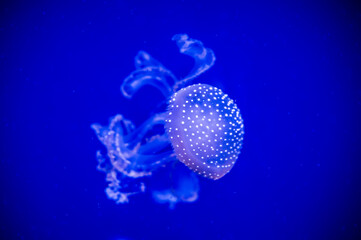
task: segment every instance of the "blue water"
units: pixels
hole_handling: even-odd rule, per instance
[[[361,11],[356,3],[323,1],[294,1],[287,3],[263,1],[170,1],[166,2],[142,1],[76,1],[42,2],[10,1],[0,5],[0,134],[1,138],[0,165],[0,239],[7,239],[227,239],[357,239],[361,234],[361,162],[361,117]],[[96,121],[106,125],[110,117],[122,112],[138,125],[150,116],[162,97],[157,90],[150,87],[144,88],[132,100],[124,99],[119,90],[123,80],[134,68],[134,57],[140,49],[146,51],[179,76],[185,76],[193,66],[190,57],[180,54],[171,37],[179,32],[201,41],[213,50],[217,58],[214,67],[194,81],[219,87],[236,101],[244,119],[245,133],[242,152],[230,173],[216,181],[199,177],[200,190],[198,200],[192,203],[178,203],[173,210],[166,204],[159,204],[147,193],[131,197],[129,204],[118,204],[107,198],[104,190],[106,185],[104,173],[97,171],[96,150],[104,148],[89,126]]]

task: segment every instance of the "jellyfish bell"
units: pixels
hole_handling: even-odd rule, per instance
[[[221,90],[206,84],[190,85],[191,81],[212,67],[216,59],[213,50],[204,47],[201,41],[189,38],[187,34],[177,34],[173,38],[182,54],[188,55],[194,59],[194,67],[185,78],[179,79],[169,70],[146,52],[140,51],[135,58],[135,70],[124,79],[121,86],[121,91],[124,97],[130,99],[142,88],[147,85],[151,85],[161,92],[167,104],[159,104],[168,106],[167,111],[163,108],[159,109],[154,113],[139,127],[120,113],[110,119],[109,125],[105,126],[96,123],[91,125],[101,143],[105,146],[107,152],[97,151],[98,170],[105,172],[108,185],[105,191],[109,199],[113,199],[117,203],[126,203],[132,195],[148,191],[152,192],[153,198],[160,203],[169,203],[172,207],[178,202],[192,202],[198,199],[199,184],[196,173],[207,178],[216,180],[222,177],[230,171],[235,163],[240,152],[243,138],[243,122],[239,110],[234,102],[225,94]],[[169,184],[166,188],[153,186],[149,178]],[[183,163],[188,167],[182,166],[179,162]]]
[[[234,165],[240,152],[244,133],[243,126],[243,121],[240,114],[240,111],[234,101],[225,94],[221,90],[206,84],[197,84],[186,87],[180,90],[173,95],[169,101],[168,112],[165,125],[166,131],[169,137],[177,158],[192,170],[202,176],[216,180],[222,177],[230,171]]]

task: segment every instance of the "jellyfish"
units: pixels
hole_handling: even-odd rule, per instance
[[[97,151],[98,170],[105,172],[108,185],[105,191],[109,199],[113,199],[117,203],[127,203],[132,195],[145,192],[150,192],[157,203],[168,203],[172,209],[177,202],[193,202],[198,199],[199,183],[198,176],[214,180],[220,179],[230,171],[236,162],[241,150],[244,133],[244,126],[240,111],[235,102],[219,88],[205,84],[192,84],[192,80],[212,67],[216,59],[213,50],[204,47],[202,42],[189,38],[187,34],[176,34],[173,38],[182,54],[186,54],[194,59],[194,68],[183,78],[179,79],[168,69],[144,51],[140,51],[135,58],[135,64],[136,70],[126,77],[121,85],[121,92],[125,98],[131,99],[143,86],[150,85],[158,89],[164,97],[164,101],[160,108],[138,127],[130,120],[119,114],[111,118],[108,127],[96,123],[91,125],[101,143],[106,147],[106,154],[101,151]]]

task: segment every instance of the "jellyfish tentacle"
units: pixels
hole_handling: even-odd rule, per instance
[[[116,169],[113,169],[107,173],[106,177],[106,181],[109,182],[108,186],[105,190],[106,194],[107,194],[108,198],[112,199],[118,203],[124,203],[129,202],[129,196],[137,194],[145,191],[145,186],[143,182],[137,181],[135,183],[133,178],[130,182],[124,175],[119,175],[117,171],[114,170]]]
[[[121,86],[121,91],[124,96],[131,99],[138,90],[146,85],[150,85],[156,87],[166,97],[172,94],[172,86],[178,81],[171,71],[166,68],[159,62],[153,58],[147,53],[143,51],[140,51],[135,58],[135,64],[136,70],[131,73],[123,82]]]
[[[172,150],[160,152],[170,146],[170,142],[165,134],[157,135],[142,143],[146,135],[156,124],[160,124],[164,125],[165,113],[159,113],[150,118],[138,128],[134,128],[134,125],[128,120],[121,115],[116,115],[110,122],[109,127],[103,127],[98,124],[93,124],[92,127],[95,131],[100,141],[106,146],[111,165],[120,172],[129,177],[136,177],[149,175],[151,171],[159,166],[176,159]],[[104,158],[98,154],[99,169],[103,171],[107,171],[107,168],[103,166],[104,164]]]
[[[107,141],[106,138],[115,132],[116,132],[121,135],[126,135],[134,131],[135,127],[133,123],[129,120],[125,119],[121,114],[118,114],[112,118],[110,122],[108,127],[104,127],[99,124],[96,123],[91,125],[91,128],[95,131],[98,138],[103,144]]]
[[[124,135],[126,135],[134,131],[135,127],[135,126],[132,121],[129,120],[124,118],[122,115],[118,114],[113,119],[112,118],[108,128],[113,129],[114,129],[117,123],[121,123],[122,129],[123,132],[124,130]]]
[[[132,132],[127,135],[124,140],[129,148],[134,148],[137,144],[141,143],[142,140],[147,133],[147,132],[151,130],[155,125],[160,124],[164,125],[165,121],[166,113],[159,113],[154,115],[144,122],[141,126],[137,128]]]
[[[131,163],[130,167],[132,170],[136,169],[138,173],[139,172],[146,172],[151,173],[152,171],[160,166],[170,162],[176,160],[176,157],[173,151],[167,151],[162,153],[149,155],[138,154],[134,156],[134,157],[130,159],[132,164]]]
[[[155,86],[167,98],[172,92],[172,87],[168,83],[167,78],[173,78],[169,70],[159,67],[147,67],[142,69],[134,71],[126,78],[121,86],[121,91],[123,95],[127,98],[132,98],[135,93],[141,88],[147,85]]]
[[[186,169],[179,165],[176,161],[171,168],[169,173],[171,177],[170,180],[170,188],[161,190],[153,191],[153,197],[157,202],[162,203],[169,203],[169,206],[172,210],[177,202],[195,202],[198,198],[199,185],[199,181],[195,173]]]
[[[152,136],[150,140],[148,140],[146,144],[142,145],[138,150],[139,153],[142,154],[146,155],[149,154],[156,154],[164,150],[165,148],[170,147],[171,147],[171,144],[166,134],[161,134],[163,135],[158,135]]]
[[[186,77],[179,81],[174,85],[173,90],[175,91],[189,83],[195,78],[201,74],[206,71],[214,65],[216,59],[213,50],[204,47],[203,43],[201,41],[189,38],[187,34],[177,34],[173,36],[172,40],[176,41],[176,43],[181,53],[191,56],[195,61],[194,67]]]
[[[134,61],[136,69],[142,69],[148,67],[160,67],[165,68],[162,64],[151,56],[151,55],[144,51],[139,51],[137,55],[135,57]]]
[[[178,80],[173,74],[173,73],[166,68],[158,61],[153,58],[147,53],[143,51],[140,51],[135,58],[135,64],[136,70],[134,71],[126,78],[121,86],[121,91],[125,97],[130,98],[142,87],[149,85],[156,87],[166,97],[168,97],[179,88],[188,84],[195,78],[213,66],[216,59],[213,50],[204,47],[202,42],[194,39],[189,38],[187,34],[177,34],[173,36],[172,40],[176,41],[178,47],[181,53],[191,56],[195,61],[193,69],[190,72],[185,78]]]

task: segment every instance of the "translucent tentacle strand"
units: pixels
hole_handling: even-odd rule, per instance
[[[104,127],[98,124],[93,124],[92,127],[95,131],[99,139],[106,147],[111,164],[120,172],[129,177],[138,177],[148,175],[150,175],[153,169],[170,161],[176,158],[171,150],[166,151],[162,151],[171,145],[167,137],[163,134],[159,135],[155,135],[146,140],[144,136],[150,131],[155,124],[164,124],[164,117],[160,114],[152,117],[141,126],[138,128],[134,128],[133,131],[128,131],[130,128],[129,120],[125,119],[122,115],[117,115],[111,119],[109,127]]]
[[[172,94],[172,87],[177,80],[175,76],[167,69],[161,64],[147,53],[141,50],[135,58],[135,65],[137,70],[133,71],[128,77],[126,77],[121,87],[121,91],[125,97],[130,98],[142,87],[146,85],[150,85],[156,87],[166,97]]]
[[[195,63],[193,68],[187,76],[183,79],[179,81],[174,85],[173,89],[175,91],[189,83],[195,78],[210,68],[214,65],[216,59],[213,50],[204,47],[202,42],[194,39],[189,38],[187,34],[177,34],[173,36],[172,40],[176,41],[178,47],[181,53],[188,55],[194,58]]]
[[[137,129],[132,122],[126,119],[121,115],[117,115],[111,119],[108,127],[95,124],[91,126],[95,131],[99,140],[107,147],[107,157],[103,156],[100,151],[97,152],[98,166],[98,170],[106,172],[106,179],[109,183],[106,192],[109,198],[114,200],[118,203],[128,202],[128,197],[137,193],[144,192],[145,186],[142,181],[142,177],[151,175],[154,170],[167,163],[176,160],[175,154],[171,150],[165,151],[161,151],[170,146],[170,142],[164,134],[151,136],[149,139],[145,139],[146,134],[151,130],[154,125],[159,124],[164,124],[164,114],[159,114],[150,118],[142,125]]]

